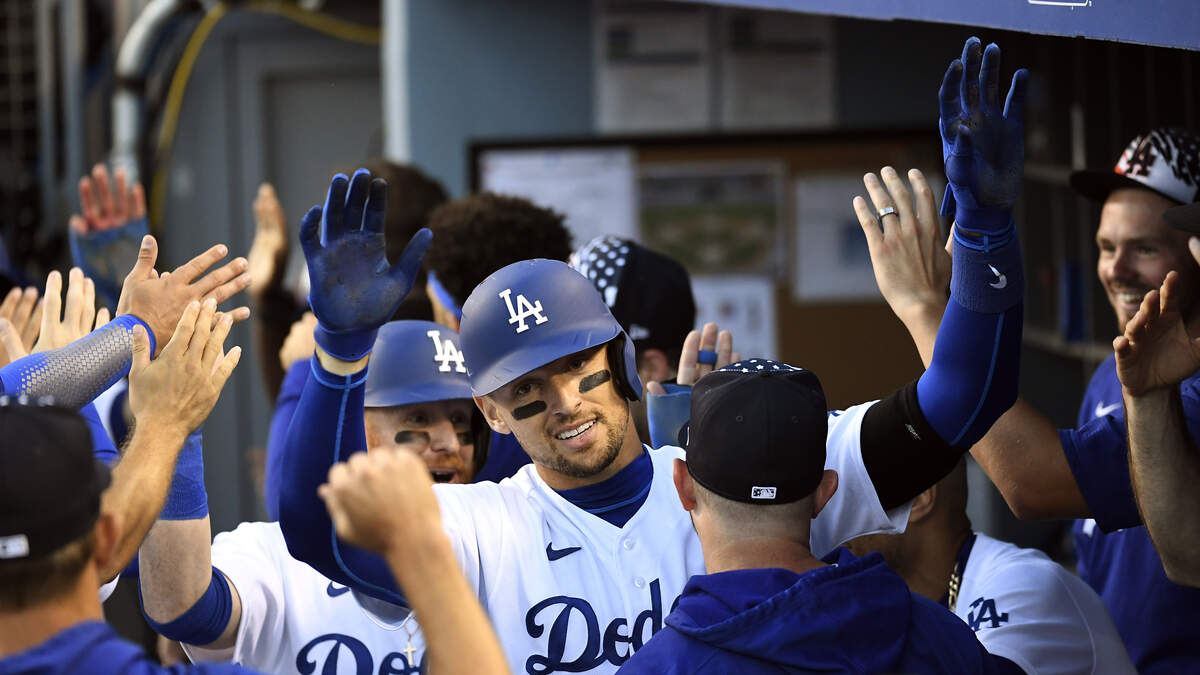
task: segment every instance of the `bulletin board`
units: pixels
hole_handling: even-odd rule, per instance
[[[854,194],[866,195],[860,176],[890,164],[903,174],[909,168],[920,168],[940,194],[942,179],[940,141],[933,127],[923,129],[822,132],[818,133],[479,140],[469,145],[469,183],[475,191],[486,187],[527,196],[539,203],[566,212],[578,246],[599,229],[631,238],[684,262],[693,278],[693,288],[701,313],[713,294],[729,294],[728,306],[742,309],[736,294],[766,296],[771,310],[732,318],[731,322],[762,321],[768,335],[747,345],[734,333],[735,348],[747,356],[755,350],[813,370],[820,377],[831,409],[879,398],[921,374],[922,367],[910,337],[875,289],[862,233],[849,202]],[[700,198],[712,207],[700,214],[687,206]]]

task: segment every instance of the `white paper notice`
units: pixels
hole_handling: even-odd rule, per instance
[[[595,22],[596,116],[598,130],[608,132],[703,129],[712,127],[712,51],[709,38],[712,9],[677,3],[614,8],[600,2]]]
[[[708,322],[715,322],[721,330],[729,330],[733,337],[733,347],[744,359],[753,358],[778,359],[778,351],[774,280],[766,276],[714,275],[710,276],[693,276],[691,281],[696,308],[696,323],[697,329]]]
[[[860,176],[817,175],[809,176],[797,176],[795,187],[796,233],[796,261],[793,291],[796,298],[803,301],[848,300],[860,299],[882,300],[875,280],[865,237],[851,205],[852,197],[866,193]]]
[[[833,18],[790,12],[772,12],[728,10],[722,13],[721,29],[725,38],[720,62],[722,87],[721,126],[728,129],[757,129],[829,126],[836,122],[834,24]]]
[[[493,150],[483,153],[479,161],[482,189],[527,198],[541,206],[549,207],[564,214],[575,245],[582,245],[597,235],[608,234],[626,238],[636,238],[635,185],[635,154],[630,147],[612,148],[580,148],[521,150]]]

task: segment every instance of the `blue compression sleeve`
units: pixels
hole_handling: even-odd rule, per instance
[[[153,333],[146,324],[133,315],[124,314],[98,329],[62,348],[30,355],[16,361],[0,369],[0,393],[8,395],[24,394],[34,398],[51,397],[58,406],[78,409],[109,388],[128,373],[132,360],[132,332],[134,325],[141,323],[148,333],[152,354],[155,346]]]
[[[228,625],[232,612],[232,595],[227,580],[219,570],[213,567],[209,587],[196,603],[177,618],[166,623],[158,623],[146,613],[142,602],[143,615],[150,626],[158,633],[170,639],[188,644],[200,646],[209,644],[217,640]],[[143,599],[139,590],[139,600]]]
[[[165,520],[187,520],[204,518],[209,514],[204,477],[202,441],[202,432],[198,429],[188,436],[176,460],[175,471],[159,518]]]
[[[690,403],[691,387],[675,384],[663,384],[667,393],[663,395],[647,394],[646,399],[647,416],[651,447],[656,448],[667,446],[675,446],[679,444],[678,435],[684,424],[688,422],[690,415]]]
[[[980,439],[997,419],[1012,406],[1017,396],[1023,313],[1022,303],[1024,284],[1020,251],[1013,226],[1010,221],[1007,228],[989,228],[976,223],[963,223],[956,227],[951,297],[941,323],[931,364],[918,381],[917,396],[921,411],[930,425],[947,444],[959,448],[968,448]],[[977,237],[961,237],[958,228],[981,234]]]
[[[270,520],[275,521],[279,518],[279,496],[288,431],[303,390],[311,372],[311,367],[308,361],[302,360],[293,364],[283,379],[269,429],[265,464],[264,487],[264,506]]]
[[[79,413],[87,423],[92,436],[94,456],[108,465],[112,465],[119,455],[112,440],[109,436],[100,419],[98,411],[91,402],[80,409]]]
[[[286,437],[287,461],[283,463],[279,496],[279,523],[290,554],[315,569],[329,579],[370,596],[395,604],[407,605],[382,557],[340,542],[324,504],[317,494],[317,487],[324,483],[332,465],[366,449],[363,415],[364,385],[367,369],[350,376],[338,376],[325,371],[315,356],[310,361],[312,374],[306,382]]]

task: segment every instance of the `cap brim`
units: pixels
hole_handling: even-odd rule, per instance
[[[1114,190],[1124,188],[1143,189],[1160,195],[1174,203],[1181,204],[1178,199],[1141,182],[1112,171],[1087,170],[1073,172],[1069,177],[1069,184],[1077,193],[1092,201],[1103,204]]]
[[[1165,211],[1163,217],[1167,224],[1176,229],[1193,233],[1200,234],[1200,203],[1193,203],[1170,208]]]

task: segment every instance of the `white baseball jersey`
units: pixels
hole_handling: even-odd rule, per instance
[[[414,617],[406,623],[407,610],[357,594],[333,582],[289,555],[278,523],[242,523],[234,531],[218,534],[212,545],[212,562],[226,577],[241,599],[241,619],[234,648],[213,651],[185,644],[184,649],[194,661],[233,662],[265,672],[334,675],[376,674],[417,675],[426,647]]]
[[[705,573],[700,544],[687,512],[681,507],[672,480],[672,459],[684,457],[681,448],[666,447],[650,451],[653,467],[652,483],[644,504],[622,528],[572,505],[544,483],[532,464],[499,484],[435,485],[445,528],[463,572],[489,615],[514,673],[592,672],[611,673],[662,626],[690,576]],[[884,512],[861,460],[860,425],[868,404],[830,415],[826,466],[839,472],[839,491],[813,523],[812,552],[821,556],[852,537],[870,533],[902,531],[907,522],[908,507]]]
[[[1136,673],[1122,641],[1102,600],[1086,583],[1035,549],[1025,549],[978,534],[964,570],[955,611],[974,631],[988,652],[1012,660],[1029,675],[1101,673]]]

